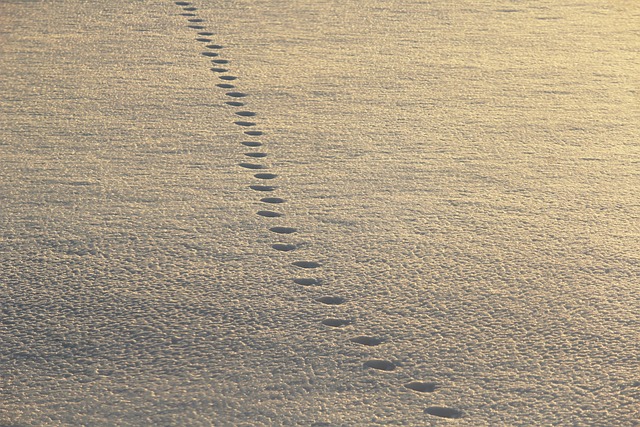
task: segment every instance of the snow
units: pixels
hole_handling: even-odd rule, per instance
[[[639,404],[640,152],[640,73],[639,6],[631,2],[471,1],[198,1],[90,2],[63,0],[0,2],[0,291],[2,295],[0,331],[0,425],[614,425],[637,426]]]

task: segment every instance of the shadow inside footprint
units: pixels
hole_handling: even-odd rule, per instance
[[[454,408],[442,407],[437,407],[429,407],[425,409],[425,413],[435,416],[445,418],[462,418],[464,415],[462,411]]]
[[[404,387],[405,387],[412,390],[420,392],[434,392],[440,386],[436,383],[432,382],[421,382],[416,381],[405,384]]]
[[[260,179],[268,180],[277,178],[278,176],[277,174],[267,173],[257,173],[259,174],[254,174],[254,177]]]
[[[345,302],[344,298],[339,297],[325,296],[323,297],[317,298],[316,301],[324,304],[331,305],[340,305],[344,303]]]
[[[250,127],[255,126],[256,124],[255,122],[241,121],[235,121],[234,123],[239,126]]]
[[[211,68],[211,71],[218,73],[227,72],[228,70],[229,69],[221,68],[213,67],[215,68]]]
[[[295,250],[297,248],[295,245],[291,244],[273,244],[271,247],[276,250],[286,252]]]
[[[321,323],[324,325],[332,327],[342,327],[347,325],[351,323],[351,321],[343,319],[338,319],[330,318],[328,319],[324,319]]]
[[[223,46],[215,44],[211,44],[213,45],[209,45],[205,46],[206,48],[213,49],[222,49],[223,47]]]
[[[228,60],[222,59],[216,59],[211,61],[211,62],[217,64],[227,64],[231,61]]]
[[[297,232],[297,229],[292,227],[271,227],[269,230],[275,233],[282,234],[291,234]]]
[[[364,336],[359,336],[357,337],[351,338],[350,341],[356,343],[369,346],[375,346],[380,345],[383,341],[380,339],[372,337]]]
[[[195,40],[199,42],[209,42],[212,40],[208,38],[196,38]]]
[[[268,198],[264,198],[260,199],[261,202],[274,204],[278,204],[285,203],[285,200],[281,198],[273,197],[266,197]]]
[[[211,32],[210,32],[198,32],[198,35],[207,36],[211,36],[215,34]]]
[[[268,192],[276,190],[277,188],[278,187],[274,186],[256,185],[253,185],[249,186],[252,190]]]
[[[284,215],[284,214],[272,211],[261,210],[256,213],[260,216],[272,218],[285,216]]]
[[[230,89],[235,87],[234,85],[226,83],[222,83],[220,84],[216,84],[217,87],[225,89]]]
[[[396,369],[396,365],[390,361],[374,359],[375,360],[370,360],[365,362],[364,365],[366,367],[378,370],[387,371],[392,371]]]
[[[261,164],[245,163],[243,162],[238,165],[244,168],[256,170],[257,169],[267,169],[267,167],[266,166]]]
[[[210,57],[215,57],[219,56],[219,54],[215,52],[201,52],[202,57],[203,56]]]
[[[176,1],[175,4],[179,6],[188,6],[191,4],[188,2],[180,1]]]
[[[237,77],[229,75],[223,75],[225,76],[220,76],[218,77],[222,80],[228,81],[232,81],[237,79]]]
[[[244,141],[240,143],[242,144],[249,147],[258,147],[264,145],[260,142],[252,141]]]
[[[236,106],[236,107],[245,105],[245,103],[244,102],[236,101],[227,101],[226,104],[232,106]]]
[[[293,279],[294,283],[305,286],[316,286],[321,285],[321,281],[317,279],[313,278],[295,278],[297,279]]]
[[[248,96],[247,94],[240,92],[229,92],[225,94],[230,97],[234,97],[238,98],[240,97],[244,97]]]
[[[292,263],[295,266],[302,268],[308,269],[317,268],[321,266],[321,264],[316,262],[306,261],[297,261]]]
[[[244,153],[245,156],[255,158],[262,158],[267,157],[267,153],[259,152],[247,152],[249,153]]]
[[[258,136],[263,135],[263,132],[261,131],[246,131],[244,132],[246,135],[253,136]]]

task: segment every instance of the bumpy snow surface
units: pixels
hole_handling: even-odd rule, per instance
[[[432,1],[360,0],[28,1],[0,1],[0,425],[204,425],[237,426],[284,425],[345,426],[384,425],[536,426],[549,425],[637,426],[640,388],[640,92],[640,3],[633,1],[480,0]]]

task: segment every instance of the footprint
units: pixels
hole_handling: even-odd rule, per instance
[[[230,92],[226,93],[227,96],[232,97],[239,98],[248,96],[247,94],[240,92]]]
[[[261,202],[274,204],[278,204],[285,203],[285,200],[281,198],[273,197],[266,197],[268,198],[264,198],[260,199]]]
[[[321,323],[324,325],[332,327],[342,327],[347,325],[351,323],[351,321],[342,319],[327,318],[329,319],[324,319]]]
[[[223,75],[225,76],[219,76],[219,79],[228,81],[232,81],[237,79],[237,77],[228,75]]]
[[[215,44],[211,44],[213,45],[207,45],[206,47],[210,49],[222,49],[223,47],[223,46]]]
[[[264,180],[270,179],[274,179],[278,177],[278,175],[277,174],[267,173],[257,173],[259,174],[254,174],[254,177],[260,179],[266,179]]]
[[[295,245],[291,244],[273,244],[271,247],[276,250],[286,252],[292,251],[298,248]]]
[[[223,59],[222,59],[217,59],[210,61],[215,64],[227,64],[231,61]]]
[[[226,104],[231,106],[235,106],[237,107],[245,105],[245,103],[244,102],[236,101],[227,101]]]
[[[211,36],[215,34],[212,32],[199,32],[196,34],[204,36]]]
[[[420,392],[433,392],[440,387],[437,383],[431,382],[421,382],[416,381],[405,384],[404,387],[405,387],[412,390]]]
[[[188,11],[195,11],[198,9],[195,7],[184,7],[183,10]]]
[[[362,336],[357,336],[359,337],[350,338],[350,341],[356,343],[368,346],[376,346],[382,344],[383,342],[382,340],[374,337]]]
[[[199,25],[189,25],[186,27],[190,28],[195,29],[203,29],[206,27]]]
[[[261,164],[245,163],[240,163],[239,166],[249,169],[267,169],[267,167],[266,166]]]
[[[209,42],[212,40],[208,38],[196,38],[195,40],[199,42]]]
[[[284,214],[278,212],[261,210],[256,213],[259,215],[265,217],[273,218],[280,217],[284,216]]]
[[[251,117],[256,116],[256,114],[255,112],[247,111],[237,111],[239,112],[235,112],[235,114],[244,117]]]
[[[244,132],[246,135],[253,136],[259,136],[263,135],[263,132],[261,131],[246,131]]]
[[[275,186],[255,185],[251,185],[250,188],[256,191],[263,191],[268,192],[276,190],[278,188]]]
[[[294,283],[305,286],[317,286],[321,285],[321,281],[317,279],[313,278],[295,278],[297,279],[293,279]]]
[[[375,360],[369,360],[364,363],[364,366],[368,368],[385,371],[392,371],[396,369],[396,365],[393,363],[389,361],[385,360],[373,359]]]
[[[297,232],[297,229],[292,227],[271,227],[269,230],[275,233],[282,234],[291,234]]]
[[[175,2],[176,5],[181,6],[189,6],[190,4],[189,2],[179,1]]]
[[[249,147],[258,147],[263,145],[262,143],[254,141],[244,141],[240,143],[242,144]]]
[[[247,153],[244,153],[245,156],[255,158],[262,158],[267,157],[267,153],[259,152],[251,152]]]
[[[426,408],[424,412],[430,415],[445,418],[463,418],[464,413],[460,410],[454,408],[442,407],[433,406],[435,407],[430,407]]]
[[[302,268],[308,269],[317,268],[321,266],[321,264],[316,262],[306,261],[297,261],[292,263],[295,266]]]
[[[199,23],[204,22],[204,19],[196,18],[192,18],[187,20],[189,21],[187,22]]]
[[[221,88],[228,89],[235,88],[235,86],[231,84],[225,83],[221,83],[223,84],[216,84],[216,86]]]
[[[186,12],[188,13],[182,13],[179,15],[187,17],[191,17],[198,16],[194,13]]]
[[[255,122],[241,121],[236,121],[233,123],[239,126],[250,127],[257,125],[256,124]]]
[[[215,52],[210,52],[206,51],[208,52],[202,52],[201,54],[202,56],[211,57],[215,57],[219,56],[219,54]]]
[[[324,297],[317,298],[316,301],[324,304],[331,305],[340,305],[344,303],[345,301],[343,298],[339,297],[324,296]]]
[[[220,68],[214,67],[215,68],[211,68],[210,70],[217,73],[223,73],[229,71],[229,70],[224,68]]]

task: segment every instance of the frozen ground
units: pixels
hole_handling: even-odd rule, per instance
[[[245,0],[197,1],[183,7],[171,1],[0,1],[0,371],[0,425],[398,425],[523,426],[548,425],[639,426],[640,260],[640,4],[634,1],[544,1]]]

